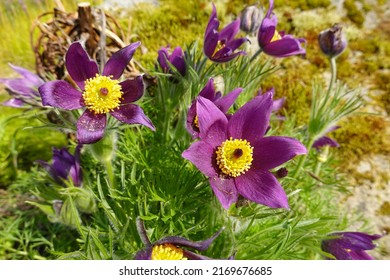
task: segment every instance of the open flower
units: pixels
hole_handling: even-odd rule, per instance
[[[40,97],[38,91],[38,87],[42,85],[45,82],[37,75],[24,68],[10,64],[9,64],[12,69],[22,76],[22,78],[0,78],[0,83],[4,84],[8,92],[13,98],[10,99],[3,103],[3,105],[17,108],[22,107],[27,104],[34,106],[41,106]]]
[[[69,74],[80,90],[75,89],[72,85],[65,81],[59,80],[48,82],[39,87],[43,105],[56,107],[67,110],[73,110],[85,107],[86,109],[77,122],[77,139],[79,143],[86,144],[94,143],[103,138],[107,120],[106,114],[109,113],[118,120],[130,124],[142,124],[154,130],[153,124],[145,115],[142,109],[137,104],[131,104],[142,97],[144,90],[144,85],[141,75],[132,80],[127,79],[121,82],[118,80],[121,76],[125,68],[131,59],[140,42],[134,43],[120,50],[112,55],[105,65],[101,74],[99,74],[98,66],[96,62],[90,59],[87,53],[78,41],[70,45],[66,55],[65,64]]]
[[[176,236],[169,236],[161,239],[153,243],[151,243],[146,233],[143,222],[138,217],[137,222],[137,228],[141,238],[146,247],[136,253],[135,258],[137,260],[205,260],[210,258],[201,255],[193,252],[184,248],[190,248],[195,250],[202,251],[206,250],[211,244],[220,234],[222,232],[223,228],[218,231],[210,238],[203,241],[192,241],[182,237]]]
[[[82,174],[80,164],[80,155],[81,145],[78,145],[75,150],[74,155],[73,155],[65,148],[59,149],[53,148],[53,152],[52,165],[44,161],[40,160],[37,161],[50,175],[57,183],[62,184],[65,182],[63,181],[71,180],[76,187],[80,187],[82,183]]]
[[[287,137],[273,136],[263,137],[269,126],[269,120],[273,105],[271,92],[263,95],[258,96],[249,101],[228,119],[211,101],[202,97],[197,98],[197,110],[200,140],[192,144],[182,155],[186,159],[192,162],[202,173],[208,177],[212,189],[224,208],[229,208],[231,204],[237,202],[239,195],[249,200],[274,208],[289,208],[286,194],[275,176],[269,171],[298,155],[307,153],[305,146],[295,139]]]
[[[181,47],[177,47],[173,50],[171,54],[169,54],[169,49],[165,47],[162,47],[158,52],[158,59],[157,59],[160,66],[165,73],[170,73],[172,72],[171,67],[169,63],[175,67],[177,71],[178,72],[183,76],[185,76],[186,70],[186,65],[185,63],[183,51]]]
[[[382,235],[375,234],[371,235],[365,233],[359,232],[337,232],[329,235],[335,238],[322,241],[322,250],[331,254],[338,260],[370,260],[374,258],[369,255],[364,251],[373,249],[377,246],[372,242],[382,237]]]
[[[259,45],[263,52],[271,56],[280,57],[286,57],[294,55],[305,54],[306,51],[301,44],[306,41],[302,38],[295,38],[291,35],[276,31],[277,21],[277,17],[272,13],[274,2],[273,0],[269,0],[270,5],[265,17],[263,20],[258,33],[258,41]]]
[[[236,51],[242,44],[248,40],[247,38],[234,38],[239,31],[240,25],[240,20],[239,18],[226,26],[218,33],[219,23],[215,6],[213,3],[213,10],[211,15],[205,32],[204,39],[204,52],[207,57],[212,61],[221,63],[229,61],[242,54],[247,54],[243,51]]]
[[[198,95],[212,101],[225,115],[229,109],[233,104],[239,95],[242,92],[242,88],[238,88],[232,91],[223,97],[220,91],[216,92],[215,90],[214,81],[211,77],[205,86]],[[186,125],[187,129],[194,139],[199,137],[199,133],[198,118],[196,112],[196,100],[191,105],[188,111]]]

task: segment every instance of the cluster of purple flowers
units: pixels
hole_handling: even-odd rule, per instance
[[[268,207],[290,209],[286,193],[278,179],[271,171],[297,156],[308,153],[306,147],[296,139],[288,137],[267,135],[270,125],[271,114],[281,108],[285,99],[273,100],[274,88],[263,94],[259,91],[257,95],[233,113],[227,113],[242,92],[243,88],[237,88],[224,95],[215,89],[214,80],[211,76],[197,97],[188,108],[186,123],[186,127],[194,141],[182,154],[183,158],[187,159],[207,177],[212,190],[224,209],[228,209],[242,198]],[[118,121],[130,124],[141,124],[155,131],[153,123],[145,114],[142,108],[134,103],[144,95],[145,86],[141,75],[131,79],[119,80],[141,42],[130,44],[112,55],[103,68],[99,70],[98,64],[90,58],[80,42],[75,42],[70,45],[65,58],[65,65],[73,84],[63,80],[58,80],[45,82],[39,77],[23,68],[11,65],[23,78],[0,80],[14,96],[5,105],[19,107],[31,100],[41,99],[42,105],[68,110],[83,110],[76,124],[78,145],[73,156],[67,149],[53,149],[52,164],[42,161],[38,161],[57,183],[62,184],[66,181],[71,181],[76,188],[82,186],[82,176],[80,162],[80,150],[82,144],[92,144],[102,140],[107,124],[108,114]],[[239,49],[248,39],[244,37],[236,38],[241,26],[258,30],[257,37],[260,50],[269,56],[282,57],[305,54],[304,39],[277,31],[277,18],[273,12],[274,0],[269,0],[269,8],[261,22],[242,23],[240,19],[235,20],[219,31],[219,22],[215,5],[212,5],[212,12],[205,31],[203,49],[205,56],[213,62],[224,63],[246,53]],[[180,237],[170,236],[152,243],[148,239],[142,222],[138,219],[137,224],[140,235],[146,247],[135,254],[135,259],[208,259],[184,248],[190,248],[201,251],[206,250],[220,234],[220,230],[207,240],[196,242]],[[352,232],[330,234],[332,238],[323,241],[322,246],[323,251],[330,253],[337,259],[368,259],[372,258],[364,251],[375,247],[372,242],[381,236]],[[172,74],[178,73],[185,78],[187,72],[184,51],[178,46],[171,53],[169,47],[163,47],[158,52],[157,61],[162,72]],[[328,56],[338,56],[347,44],[340,34],[341,28],[337,25],[320,34],[319,40],[322,49]],[[313,146],[318,149],[325,145],[337,147],[339,143],[324,135],[316,141]],[[333,126],[328,132],[338,128]]]

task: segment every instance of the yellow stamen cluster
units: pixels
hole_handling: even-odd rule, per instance
[[[167,244],[156,245],[153,247],[151,256],[151,260],[186,260],[188,259],[183,257],[183,251],[182,249],[177,247],[172,244],[166,243]]]
[[[278,31],[276,29],[274,33],[274,34],[270,42],[278,41],[278,40],[282,39],[282,38]]]
[[[220,41],[219,42],[218,40],[217,45],[212,56],[213,56],[220,50],[225,47],[225,44]]]
[[[115,80],[110,77],[96,74],[96,76],[85,81],[85,86],[83,94],[84,103],[88,109],[96,114],[102,114],[107,113],[119,107],[123,94],[121,86],[118,80]]]
[[[251,166],[253,159],[253,148],[248,141],[240,139],[234,139],[230,138],[230,139],[223,142],[218,148],[216,152],[216,160],[219,167],[222,172],[227,175],[232,177],[236,177],[241,175],[248,171]]]
[[[198,116],[196,115],[193,121],[193,126],[199,129],[199,127]]]

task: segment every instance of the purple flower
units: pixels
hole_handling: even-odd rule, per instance
[[[342,32],[342,26],[339,24],[334,24],[331,28],[323,31],[319,34],[318,38],[319,44],[321,49],[324,54],[330,57],[335,57],[339,55],[343,52],[346,47],[347,43],[346,39]]]
[[[65,81],[59,80],[48,82],[39,87],[43,105],[56,107],[67,110],[73,110],[85,107],[86,109],[77,122],[77,139],[79,143],[86,144],[94,143],[100,140],[104,135],[107,118],[106,114],[110,113],[113,117],[122,122],[130,124],[142,124],[154,130],[153,124],[145,115],[142,109],[137,104],[131,104],[142,97],[144,90],[144,85],[141,75],[132,80],[127,79],[121,82],[118,80],[121,76],[125,68],[131,59],[140,42],[134,43],[120,50],[112,55],[105,65],[101,74],[99,74],[98,66],[96,62],[90,59],[87,53],[78,41],[70,45],[66,55],[65,64],[69,74],[80,90],[75,89],[72,85]]]
[[[214,81],[211,77],[207,83],[205,87],[203,88],[199,94],[199,96],[203,97],[211,101],[220,109],[222,113],[226,114],[229,109],[233,104],[241,92],[242,92],[242,88],[238,88],[232,91],[226,95],[222,97],[221,92],[215,92]],[[186,125],[187,129],[194,139],[199,137],[199,133],[198,118],[196,112],[196,100],[191,105],[188,111]]]
[[[212,61],[221,63],[229,61],[242,54],[247,54],[243,51],[239,51],[235,52],[242,44],[248,40],[247,38],[234,38],[239,31],[240,25],[240,20],[239,18],[226,26],[218,33],[219,23],[217,18],[217,14],[215,5],[213,3],[213,10],[211,15],[205,32],[204,39],[204,52],[207,57]]]
[[[291,35],[287,34],[284,34],[284,32],[278,32],[276,29],[277,21],[277,17],[272,13],[274,2],[273,0],[269,0],[270,5],[265,17],[263,20],[258,33],[258,42],[260,47],[266,54],[277,57],[286,57],[301,54],[305,54],[306,50],[302,47],[301,43],[306,41],[302,38],[295,38]]]
[[[52,165],[44,161],[40,160],[37,161],[50,175],[56,182],[60,184],[64,184],[64,181],[71,180],[76,187],[80,187],[82,183],[82,176],[80,162],[80,155],[81,145],[77,145],[74,155],[70,154],[66,148],[59,149],[53,148],[53,152]]]
[[[323,136],[319,138],[313,143],[312,147],[318,150],[325,146],[335,147],[339,147],[340,146],[338,142],[335,140],[327,136]],[[340,128],[340,126],[333,126],[329,128],[324,134],[329,133]]]
[[[225,114],[218,109],[212,101],[198,96],[196,108],[198,117],[200,141],[194,143],[181,155],[186,159],[192,162],[202,173],[208,177],[212,189],[224,208],[229,208],[231,204],[237,202],[239,195],[249,200],[274,208],[288,208],[287,196],[280,184],[273,174],[269,171],[298,155],[307,153],[305,146],[295,139],[287,137],[273,136],[263,137],[268,128],[273,104],[271,93],[267,93],[250,100],[228,119]]]
[[[137,252],[135,256],[135,260],[206,260],[211,258],[192,252],[184,248],[189,248],[197,250],[202,251],[206,250],[211,244],[220,234],[222,232],[223,228],[218,231],[211,237],[203,241],[192,241],[182,237],[176,236],[169,236],[161,239],[153,243],[151,243],[146,233],[143,222],[137,217],[137,228],[140,235],[141,239],[146,246],[145,248]]]
[[[170,73],[172,72],[171,67],[169,63],[173,65],[179,73],[183,76],[185,76],[186,70],[186,65],[185,63],[183,49],[182,51],[181,47],[177,47],[173,50],[171,54],[169,54],[169,48],[163,47],[158,52],[158,62],[160,66],[165,73]]]
[[[372,260],[373,258],[364,251],[368,250],[372,250],[377,246],[372,242],[382,237],[382,236],[377,234],[371,235],[365,233],[359,232],[336,232],[329,235],[335,238],[322,241],[322,250],[333,255],[337,260]]]
[[[3,105],[17,108],[22,107],[27,104],[35,106],[40,106],[40,98],[37,88],[45,82],[37,75],[24,68],[9,64],[11,68],[21,75],[23,78],[15,78],[11,79],[1,78],[0,83],[3,83],[9,93],[13,98],[3,103]]]

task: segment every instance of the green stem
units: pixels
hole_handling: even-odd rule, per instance
[[[317,161],[316,164],[314,173],[318,178],[321,169],[322,163],[321,161]]]
[[[106,168],[107,175],[110,188],[115,189],[116,187],[115,177],[113,168],[112,161],[110,160],[106,161],[105,160],[104,164]]]
[[[328,89],[328,94],[329,94],[333,87],[333,86],[335,83],[337,75],[336,59],[337,58],[333,57],[330,58],[331,70],[331,78]]]
[[[251,58],[250,61],[251,62],[255,59],[256,59],[257,56],[262,53],[262,49],[261,48],[257,51],[256,52]]]

